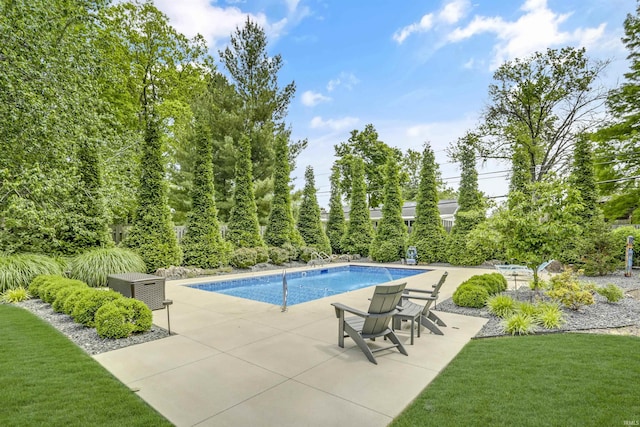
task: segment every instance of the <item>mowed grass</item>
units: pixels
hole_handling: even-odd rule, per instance
[[[11,426],[64,425],[69,426],[155,426],[172,425],[144,401],[53,327],[27,311],[11,305],[0,304],[0,426]]]
[[[550,335],[496,338],[471,341],[438,377],[390,424],[394,427],[409,426],[609,426],[638,425],[640,421],[640,337],[582,334],[556,334]]]

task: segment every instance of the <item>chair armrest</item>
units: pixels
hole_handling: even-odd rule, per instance
[[[432,290],[425,290],[410,288],[405,288],[404,293],[414,292],[417,293],[433,293],[436,291]],[[434,286],[435,288],[435,285]]]
[[[335,308],[336,312],[336,317],[340,317],[340,313],[341,311],[345,311],[356,315],[362,317],[369,317],[370,315],[369,313],[358,310],[340,303],[332,303],[331,306],[332,304]]]
[[[402,300],[406,299],[425,300],[431,300],[435,301],[437,298],[437,296],[418,296],[406,295],[402,295]]]

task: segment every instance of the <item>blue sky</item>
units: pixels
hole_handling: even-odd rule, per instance
[[[296,96],[290,105],[288,119],[294,139],[309,138],[309,147],[298,157],[298,167],[292,174],[298,189],[304,187],[304,169],[308,164],[314,167],[320,205],[327,208],[329,195],[329,172],[334,160],[334,145],[347,140],[352,129],[362,130],[368,122],[374,125],[382,141],[405,151],[409,148],[421,151],[425,140],[431,143],[443,176],[453,188],[458,186],[459,166],[451,163],[444,151],[449,144],[477,125],[479,117],[488,100],[487,90],[496,67],[505,61],[538,51],[566,46],[586,47],[590,58],[611,60],[601,83],[614,88],[628,68],[625,49],[620,41],[626,14],[635,12],[636,0],[527,0],[499,1],[437,0],[433,1],[347,0],[154,0],[178,30],[189,37],[199,33],[205,37],[214,55],[228,43],[229,35],[249,16],[264,28],[268,36],[270,54],[280,54],[285,62],[278,78],[282,86],[293,80],[297,87]],[[508,178],[505,173],[481,174],[507,169],[509,165],[491,163],[478,166],[480,189],[490,196],[506,195]]]

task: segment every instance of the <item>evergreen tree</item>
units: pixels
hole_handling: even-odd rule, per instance
[[[244,135],[240,137],[235,172],[234,204],[230,215],[226,237],[237,248],[248,248],[265,246],[260,234],[260,231],[254,194],[252,173],[251,150],[251,144],[248,136]]]
[[[331,184],[331,194],[329,204],[329,214],[326,229],[326,234],[329,239],[333,253],[342,253],[341,241],[344,236],[346,230],[346,226],[344,212],[341,200],[342,193],[340,189],[340,170],[338,165],[334,164],[330,180]]]
[[[281,135],[277,137],[275,145],[275,156],[276,162],[274,168],[274,193],[269,216],[264,237],[265,243],[269,246],[282,247],[286,244],[292,244],[295,246],[301,246],[303,242],[295,226],[291,206],[291,197],[289,184],[290,176],[289,149],[287,139]]]
[[[80,145],[78,155],[78,169],[80,181],[78,196],[79,219],[77,228],[69,227],[73,232],[69,239],[75,243],[76,250],[94,247],[108,247],[113,245],[104,201],[103,188],[102,169],[97,142],[86,138]]]
[[[209,136],[201,121],[197,127],[195,138],[196,149],[193,182],[191,194],[191,211],[188,215],[187,226],[187,231],[182,243],[184,255],[184,264],[201,268],[216,268],[228,264],[232,250],[231,244],[223,240],[221,235],[214,195],[212,144]]]
[[[582,201],[581,215],[584,221],[583,224],[589,224],[594,219],[598,212],[597,203],[598,194],[597,194],[592,146],[590,139],[585,135],[580,135],[575,144],[573,166],[570,180],[571,186],[579,191]]]
[[[627,178],[640,175],[640,157],[637,152],[640,142],[640,133],[637,126],[640,121],[640,103],[638,99],[640,91],[640,1],[637,1],[635,13],[627,14],[624,24],[624,35],[621,39],[628,51],[627,57],[630,68],[624,75],[625,79],[619,87],[609,92],[607,103],[614,122],[598,132],[599,146],[597,152],[597,171],[598,181],[611,181],[598,187],[602,195],[607,195],[609,200],[603,206],[604,213],[608,219],[631,218],[634,224],[640,223],[640,187],[637,180]]]
[[[418,260],[427,263],[442,261],[445,259],[446,245],[446,231],[441,221],[438,205],[438,193],[437,170],[434,153],[429,144],[426,144],[423,153],[419,187],[417,195],[416,216],[412,231],[409,240],[409,244],[416,247]]]
[[[371,222],[366,200],[367,196],[364,178],[364,163],[362,159],[357,157],[351,157],[351,191],[350,216],[346,233],[341,243],[342,248],[344,252],[352,254],[359,254],[363,256],[368,256],[369,249],[374,231]]]
[[[385,262],[391,262],[396,261],[404,257],[406,249],[407,233],[407,228],[402,217],[402,211],[403,203],[400,184],[399,167],[394,158],[390,155],[385,166],[385,182],[383,195],[382,218],[377,228],[375,237],[371,244],[370,251],[371,257],[374,261]]]
[[[477,263],[467,251],[467,235],[480,223],[485,220],[485,208],[482,196],[478,189],[478,175],[476,170],[474,149],[475,135],[469,134],[459,140],[457,158],[461,165],[461,180],[458,201],[458,209],[455,215],[454,224],[449,237],[447,247],[447,258],[450,263],[456,265],[465,265]]]
[[[151,112],[146,117],[146,126],[141,165],[140,187],[138,192],[137,209],[133,224],[124,244],[138,252],[144,260],[149,272],[154,272],[159,268],[164,268],[174,265],[180,265],[182,256],[173,225],[167,199],[167,191],[164,179],[164,168],[162,160],[162,147],[159,129],[159,124]]]
[[[305,173],[305,185],[298,219],[297,228],[304,241],[307,246],[313,247],[322,252],[330,253],[331,249],[329,241],[322,226],[320,215],[320,208],[317,200],[313,167],[307,166]]]

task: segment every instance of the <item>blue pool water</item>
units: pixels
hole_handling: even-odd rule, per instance
[[[374,285],[375,285],[431,271],[427,269],[413,269],[355,266],[351,265],[338,267],[324,268],[294,272],[287,272],[286,276],[288,287],[288,305],[293,305]],[[282,273],[271,275],[200,284],[189,285],[189,287],[278,305],[282,305]]]

